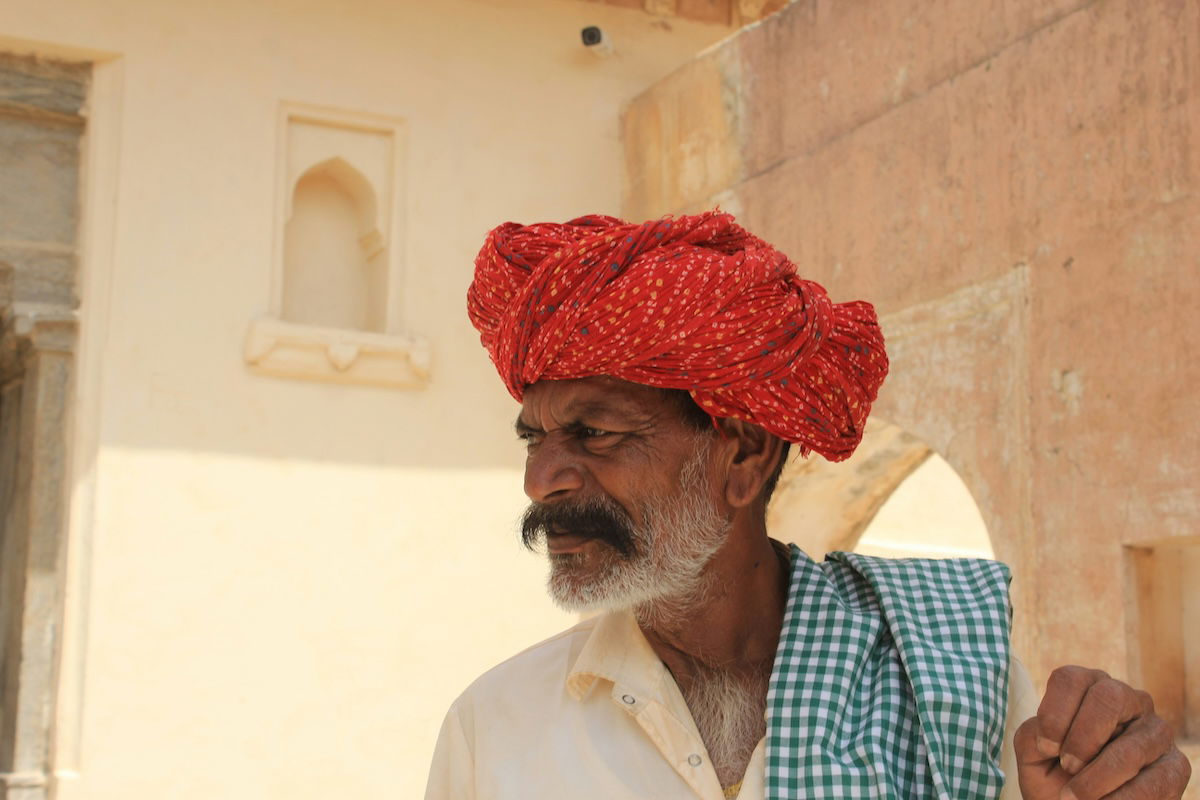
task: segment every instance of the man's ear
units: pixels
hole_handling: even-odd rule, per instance
[[[746,507],[759,498],[765,485],[782,455],[782,440],[756,425],[735,419],[727,418],[720,420],[719,426],[723,437],[733,450],[724,488],[726,501],[735,508]]]

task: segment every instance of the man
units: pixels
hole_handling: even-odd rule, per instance
[[[874,310],[866,303],[833,304],[820,286],[799,278],[788,259],[719,212],[631,225],[609,217],[586,217],[561,225],[503,225],[491,232],[478,258],[467,308],[507,388],[522,404],[515,428],[529,448],[524,487],[532,502],[521,525],[526,545],[544,544],[550,560],[549,593],[566,610],[601,613],[482,675],[453,705],[442,728],[426,798],[777,798],[910,797],[1179,798],[1188,778],[1189,766],[1146,696],[1098,672],[1071,667],[1055,672],[1038,707],[1027,677],[1008,654],[1007,571],[995,562],[963,560],[896,562],[835,553],[821,565],[767,537],[765,509],[791,443],[837,461],[853,452],[888,366]]]

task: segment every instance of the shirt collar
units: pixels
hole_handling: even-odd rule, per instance
[[[567,692],[576,700],[582,700],[598,681],[609,681],[613,686],[615,691],[644,701],[655,700],[662,701],[663,681],[668,674],[666,668],[647,642],[630,611],[607,613],[599,618],[569,672],[566,681]]]

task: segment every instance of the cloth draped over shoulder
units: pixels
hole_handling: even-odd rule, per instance
[[[1008,697],[1010,612],[1007,567],[997,562],[974,559],[884,559],[834,552],[818,565],[792,545],[793,576],[768,696],[765,796],[768,800],[791,798],[937,798],[941,800],[1000,797],[1005,777],[999,767]]]
[[[633,224],[608,216],[584,216],[562,224],[502,224],[489,233],[475,263],[475,277],[468,291],[468,313],[509,392],[519,400],[525,388],[535,382],[604,375],[656,387],[688,390],[698,405],[715,418],[730,417],[754,423],[784,439],[835,461],[848,457],[860,441],[865,421],[889,366],[874,307],[865,302],[833,303],[821,285],[798,276],[796,266],[775,248],[741,228],[730,215],[715,211]]]

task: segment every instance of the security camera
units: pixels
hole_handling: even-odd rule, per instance
[[[598,56],[609,56],[613,51],[612,43],[605,35],[601,28],[597,26],[586,26],[580,32],[582,44]]]

